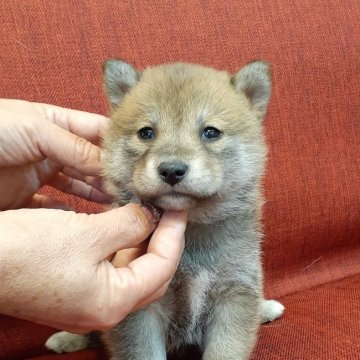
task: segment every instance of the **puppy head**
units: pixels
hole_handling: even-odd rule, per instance
[[[208,222],[223,218],[239,209],[257,186],[262,173],[265,154],[262,132],[262,120],[265,115],[271,88],[268,63],[259,61],[250,63],[234,75],[197,65],[179,63],[163,65],[147,69],[141,73],[129,64],[120,60],[108,60],[104,66],[104,77],[105,89],[112,108],[111,124],[104,139],[106,177],[115,185],[120,205],[134,197],[165,209],[177,210],[190,208],[190,217],[193,221]]]

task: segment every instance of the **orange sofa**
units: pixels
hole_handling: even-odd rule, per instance
[[[269,154],[268,169],[264,182],[266,201],[264,215],[264,249],[265,291],[268,297],[279,299],[287,308],[281,319],[261,327],[259,338],[252,360],[307,360],[360,359],[360,4],[356,1],[317,0],[289,1],[278,0],[218,1],[214,0],[184,1],[149,0],[137,1],[84,0],[72,1],[0,1],[0,97],[25,99],[106,114],[107,106],[102,89],[101,64],[108,57],[123,57],[141,68],[149,65],[179,60],[204,64],[233,71],[252,59],[265,58],[273,64],[274,87],[268,115],[265,123]],[[45,339],[56,330],[7,317],[0,317],[0,359],[106,359],[108,355],[100,348],[65,355],[56,355],[46,351],[43,346]],[[97,209],[97,205],[45,189],[54,196],[64,198],[79,211],[90,212]],[[185,359],[201,359],[197,353]]]

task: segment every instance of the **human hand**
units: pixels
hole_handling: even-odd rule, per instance
[[[157,299],[163,295],[171,278],[176,270],[184,245],[184,235],[187,214],[183,212],[165,212],[157,228],[152,236],[145,255],[139,257],[119,268],[115,268],[108,259],[118,250],[137,247],[156,228],[157,222],[147,209],[139,205],[131,204],[124,207],[112,210],[105,213],[88,215],[53,209],[23,209],[0,212],[0,277],[1,281],[0,294],[0,313],[22,318],[76,333],[109,328],[121,321],[128,313]]]
[[[176,269],[183,247],[186,213],[165,213],[143,256],[137,252],[136,256],[127,257],[120,265],[116,257],[113,264],[108,261],[118,249],[144,247],[143,241],[157,227],[148,212],[138,205],[131,205],[99,214],[88,215],[51,209],[30,209],[8,210],[24,207],[59,207],[50,199],[45,199],[36,193],[42,185],[49,184],[61,190],[95,201],[108,201],[109,197],[102,192],[100,152],[98,145],[102,131],[106,127],[107,119],[101,116],[47,105],[14,100],[0,100],[0,210],[7,210],[0,213],[0,280],[0,312],[74,332],[79,332],[110,327],[118,322],[131,311],[156,299],[164,293],[169,282]]]
[[[0,105],[0,210],[28,207],[55,207],[54,202],[36,194],[42,185],[47,184],[66,192],[74,194],[86,199],[101,202],[107,202],[111,200],[104,192],[101,180],[99,176],[102,170],[99,145],[101,134],[107,125],[108,119],[103,116],[49,105],[16,100],[6,100],[2,99]]]

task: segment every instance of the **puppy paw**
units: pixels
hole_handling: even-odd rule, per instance
[[[48,339],[45,345],[48,349],[53,351],[57,353],[69,352],[73,352],[81,350],[87,348],[87,340],[86,336],[74,334],[63,331],[54,334]]]
[[[270,322],[280,317],[283,313],[285,309],[285,308],[282,304],[277,301],[273,300],[263,300],[261,306],[261,322],[264,323]]]

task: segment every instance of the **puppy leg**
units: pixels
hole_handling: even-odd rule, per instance
[[[103,335],[103,339],[111,355],[111,360],[166,360],[166,350],[164,325],[161,318],[157,312],[153,310],[151,304],[148,308],[140,310],[133,314],[131,314],[117,326]]]
[[[224,300],[216,305],[212,312],[210,321],[205,331],[203,360],[244,360],[248,359],[255,344],[257,330],[259,326],[260,322],[258,314],[259,310],[259,301],[256,295],[240,295],[235,298]]]
[[[283,313],[285,309],[285,308],[280,302],[273,300],[267,300],[263,299],[261,303],[261,308],[260,312],[261,316],[261,323],[265,323],[270,322],[280,317]]]

